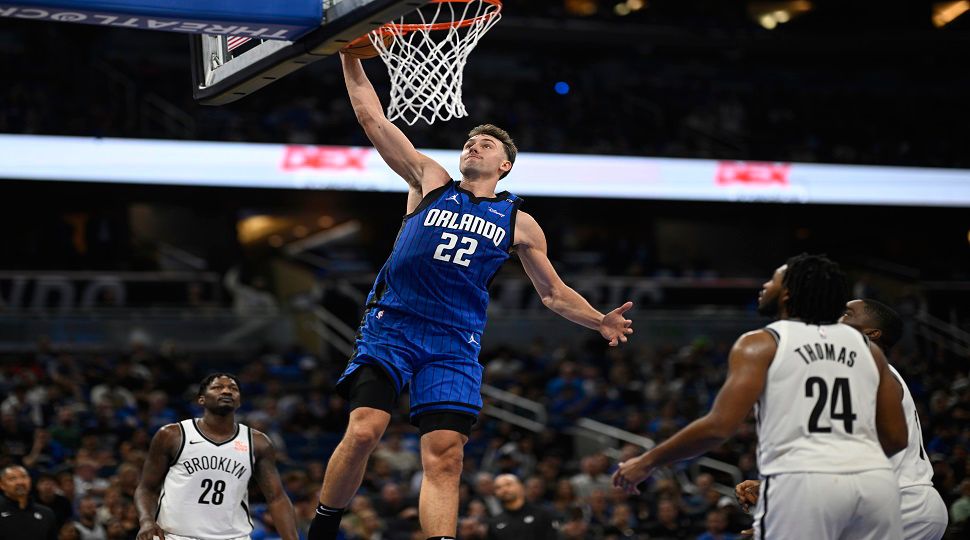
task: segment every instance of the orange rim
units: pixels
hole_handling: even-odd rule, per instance
[[[484,3],[490,4],[496,7],[496,10],[468,19],[454,21],[429,24],[412,23],[406,24],[392,23],[388,23],[376,30],[376,32],[388,32],[401,35],[416,31],[432,31],[443,30],[466,27],[475,24],[475,23],[493,18],[501,12],[502,5],[500,0],[480,0]],[[469,3],[475,0],[430,0],[428,4],[443,3],[449,2],[454,3]]]
[[[482,2],[495,6],[495,10],[472,18],[431,24],[409,23],[405,24],[397,23],[387,23],[369,33],[376,33],[398,35],[404,35],[416,31],[437,31],[470,26],[478,22],[490,19],[500,14],[502,7],[501,0],[481,0]],[[369,42],[368,33],[348,43],[347,47],[359,46]],[[430,0],[427,4],[447,3],[469,3],[476,0]]]

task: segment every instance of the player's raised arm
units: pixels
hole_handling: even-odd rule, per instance
[[[880,374],[880,382],[877,390],[876,413],[876,427],[880,444],[888,458],[892,456],[906,448],[908,441],[908,430],[902,404],[903,391],[900,385],[888,368],[888,363],[881,349],[874,343],[870,343],[870,349]]]
[[[743,335],[734,345],[729,356],[728,375],[709,412],[648,452],[622,463],[612,478],[615,486],[629,493],[639,493],[636,486],[647,478],[654,469],[697,456],[718,446],[735,433],[763,391],[768,370],[777,348],[774,340],[764,331],[754,331]]]
[[[585,298],[563,282],[548,258],[545,235],[534,218],[519,209],[515,227],[516,249],[524,269],[538,292],[544,305],[556,313],[573,322],[598,331],[613,346],[627,342],[627,336],[633,333],[632,321],[624,317],[624,313],[632,307],[632,302],[627,302],[605,315],[591,306]]]
[[[255,462],[254,478],[267,502],[267,508],[278,533],[283,540],[298,540],[298,534],[296,530],[295,515],[291,501],[283,489],[275,460],[275,451],[269,438],[260,431],[252,430],[253,438]]]
[[[387,164],[412,187],[420,188],[423,195],[447,182],[449,178],[448,172],[436,162],[416,150],[410,141],[401,130],[386,118],[379,99],[374,89],[362,67],[359,59],[340,54],[346,85],[353,109],[358,120],[372,144]]]
[[[170,424],[161,428],[153,437],[150,446],[148,455],[143,467],[140,481],[136,489],[134,499],[139,518],[140,526],[137,536],[137,540],[154,540],[154,536],[164,540],[164,533],[155,520],[157,513],[161,488],[169,467],[177,449],[182,443],[181,438],[181,431],[177,424]]]

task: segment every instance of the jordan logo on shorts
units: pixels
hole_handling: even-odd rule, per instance
[[[479,344],[479,342],[475,339],[475,335],[474,334],[470,334],[469,338],[467,343],[472,344]]]

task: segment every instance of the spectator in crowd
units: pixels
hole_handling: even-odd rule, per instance
[[[33,445],[33,428],[28,424],[19,420],[15,412],[11,411],[5,412],[0,412],[0,450],[12,460],[19,462],[29,453]]]
[[[728,518],[723,510],[718,509],[707,512],[705,523],[705,532],[698,537],[697,540],[738,540],[738,535],[726,532],[728,524]]]
[[[137,404],[134,394],[127,388],[120,384],[115,376],[111,375],[103,382],[93,387],[91,391],[91,402],[96,407],[103,405],[109,407],[111,411],[116,407],[122,405],[130,409],[136,408]]]
[[[611,489],[612,483],[610,477],[607,473],[609,466],[609,461],[604,454],[599,453],[582,458],[581,465],[581,472],[575,475],[570,479],[576,494],[580,498],[587,498],[594,490],[601,490],[605,491]]]
[[[26,469],[19,465],[9,465],[0,469],[0,489],[3,495],[0,500],[0,540],[56,540],[58,533],[56,517],[51,509],[37,503],[30,498],[31,479]]]
[[[98,501],[92,496],[88,495],[81,498],[78,504],[78,518],[74,524],[80,535],[81,540],[107,540],[107,534],[105,529],[101,523],[97,520],[98,508]]]
[[[372,508],[367,508],[359,511],[355,514],[356,519],[352,520],[345,529],[349,540],[406,540],[410,538],[412,529],[410,525],[402,528],[394,529],[388,527],[385,520]]]
[[[605,539],[610,540],[617,539],[636,538],[637,534],[635,529],[636,521],[631,508],[629,504],[622,503],[614,506],[608,525],[604,529],[603,535]]]
[[[560,531],[562,540],[583,540],[589,538],[589,525],[583,517],[582,510],[578,508],[573,508],[570,511]]]
[[[526,501],[524,486],[518,478],[511,474],[502,474],[495,478],[494,484],[496,496],[502,504],[502,510],[490,520],[488,532],[488,540],[519,540],[527,538],[538,540],[555,540],[558,523],[544,510]]]
[[[460,519],[458,527],[458,537],[464,540],[487,540],[487,525],[474,518],[468,517],[464,517]]]
[[[59,530],[57,538],[59,540],[80,540],[80,535],[77,529],[72,522],[68,522],[62,526]]]
[[[406,522],[417,518],[418,514],[417,502],[411,497],[405,497],[401,485],[395,482],[388,482],[381,487],[379,497],[374,503],[375,509],[385,522],[388,530],[400,530],[407,527]]]
[[[552,505],[553,515],[560,521],[565,522],[571,514],[578,501],[575,490],[569,479],[565,478],[560,478],[557,482],[553,498]]]
[[[51,509],[55,515],[55,525],[58,532],[71,517],[73,513],[72,505],[70,500],[62,494],[58,492],[58,486],[55,477],[47,473],[44,473],[37,476],[36,484],[37,502]]]
[[[709,509],[710,505],[708,498],[708,491],[711,490],[714,484],[714,477],[708,473],[701,473],[694,480],[692,494],[686,499],[686,508],[690,514],[703,514]]]
[[[389,430],[373,455],[385,462],[398,474],[403,475],[409,475],[418,469],[420,465],[418,454],[412,449],[408,449],[404,447],[401,433],[395,430]]]
[[[474,492],[476,497],[484,503],[489,515],[492,516],[499,514],[502,510],[502,506],[495,493],[494,475],[487,472],[478,472],[475,476]]]
[[[92,495],[98,497],[102,497],[110,484],[107,480],[98,476],[98,463],[90,459],[85,459],[78,462],[75,468],[75,473],[73,478],[74,484],[73,495],[79,499],[88,495]]]
[[[970,478],[966,478],[960,484],[960,497],[952,503],[950,510],[951,524],[962,527],[966,531],[970,525]]]
[[[653,538],[674,539],[678,540],[690,538],[691,536],[689,526],[681,515],[679,505],[672,499],[661,499],[657,506],[657,520],[647,526],[646,531],[648,537]]]
[[[62,463],[65,457],[65,449],[57,442],[53,440],[50,434],[46,429],[38,427],[34,431],[33,443],[30,452],[23,458],[22,463],[27,467],[33,468],[38,467],[45,469],[50,469]]]
[[[134,537],[130,528],[125,526],[125,525],[121,520],[111,519],[105,525],[107,540],[128,540]]]
[[[550,505],[546,498],[547,494],[546,481],[540,476],[534,475],[527,478],[525,484],[525,494],[527,502],[535,506],[546,508]]]

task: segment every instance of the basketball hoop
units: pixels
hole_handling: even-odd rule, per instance
[[[387,66],[391,82],[391,90],[387,113],[389,120],[403,119],[409,126],[421,119],[430,125],[437,119],[443,121],[467,116],[467,111],[462,101],[463,70],[468,57],[480,39],[501,17],[501,0],[431,0],[427,5],[394,22],[388,23],[371,32],[367,36]],[[394,39],[384,40],[389,33]]]

